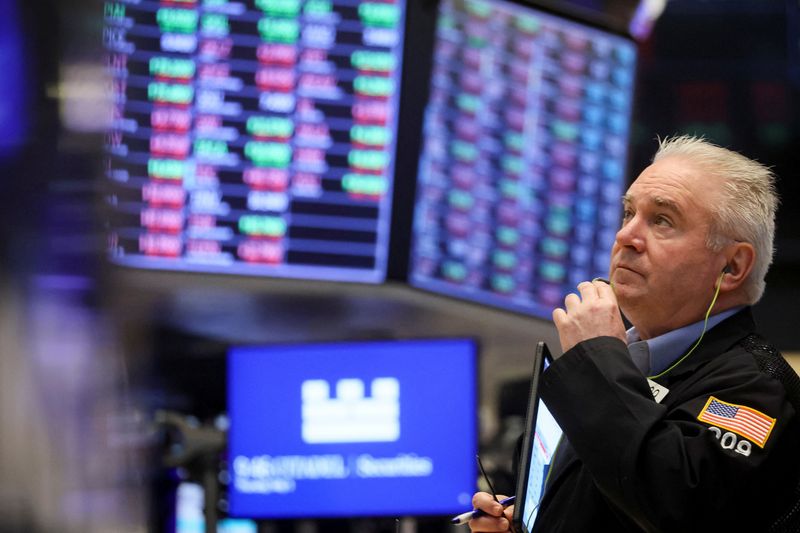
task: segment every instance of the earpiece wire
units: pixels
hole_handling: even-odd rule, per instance
[[[710,314],[717,300],[720,291],[722,279],[725,273],[724,271],[720,275],[715,292],[709,307],[705,315],[703,328],[700,336],[688,352],[682,357],[668,368],[660,373],[652,376],[648,376],[649,379],[656,379],[665,375],[674,369],[693,353],[694,351],[699,345],[703,339],[706,331]]]

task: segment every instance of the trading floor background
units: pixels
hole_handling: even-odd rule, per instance
[[[0,529],[11,531],[175,531],[176,489],[184,481],[183,502],[202,520],[204,494],[197,489],[219,490],[214,515],[226,516],[224,439],[227,409],[226,353],[231,345],[275,345],[468,337],[477,341],[477,446],[499,487],[509,487],[509,450],[519,431],[532,348],[539,339],[557,347],[557,336],[549,320],[413,288],[406,280],[411,216],[400,207],[411,201],[395,198],[387,282],[375,284],[141,269],[114,265],[107,256],[109,233],[106,198],[108,95],[112,88],[104,46],[104,18],[112,7],[139,3],[90,0],[23,2],[0,0],[0,185],[6,204],[0,212],[0,473]],[[800,4],[790,0],[670,0],[646,37],[638,40],[625,184],[647,165],[658,135],[695,133],[771,165],[776,172],[782,204],[777,221],[776,253],[763,300],[754,309],[764,333],[789,357],[800,352],[800,340],[794,319],[800,289],[800,212],[793,207],[800,195],[795,173],[800,164]],[[402,124],[395,168],[396,183],[411,182],[418,168],[422,115],[431,63],[436,4],[427,0],[408,0],[400,115]],[[255,526],[259,531],[349,530],[354,531],[447,530],[445,517],[433,515],[410,521],[406,517],[260,520]],[[398,194],[414,193],[399,184]]]

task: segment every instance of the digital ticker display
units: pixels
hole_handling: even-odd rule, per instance
[[[619,224],[626,167],[636,56],[635,45],[628,39],[517,4],[496,0],[442,0],[438,16],[430,94],[424,117],[423,147],[419,166],[409,278],[413,286],[514,311],[546,317],[580,281],[607,274],[609,256]]]
[[[133,267],[381,283],[385,279],[405,12],[402,0],[120,0],[106,3],[104,37],[114,100],[113,129],[107,136],[110,255],[114,262]]]

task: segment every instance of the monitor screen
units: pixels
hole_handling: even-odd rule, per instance
[[[522,313],[549,318],[553,307],[580,281],[607,274],[609,255],[619,223],[626,173],[636,49],[631,40],[520,5],[499,0],[441,0],[436,31],[434,65],[425,116],[412,235],[409,281],[416,287]]]
[[[132,267],[378,283],[385,278],[387,256],[405,12],[404,0],[141,0],[105,2],[105,38],[113,99],[112,131],[107,135],[108,164],[109,249],[113,262]]]
[[[0,79],[0,125],[0,164],[5,157],[13,155],[25,141],[32,122],[28,105],[31,92],[30,74],[31,67],[26,64],[33,61],[27,58],[24,41],[25,29],[21,13],[22,9],[18,0],[0,0],[0,11],[4,14],[0,19],[0,65],[4,74]],[[0,182],[5,182],[9,176],[4,176]]]
[[[229,409],[230,515],[239,517],[280,518],[352,516],[402,516],[455,514],[469,507],[476,484],[477,419],[476,410],[476,345],[470,340],[442,339],[231,348],[229,355],[228,379]]]
[[[533,528],[544,493],[552,461],[563,433],[557,422],[543,401],[538,399],[538,394],[531,400],[537,402],[532,436],[528,442],[529,449],[524,452],[528,454],[527,463],[528,470],[525,474],[526,489],[524,499],[517,504],[520,508],[524,532],[533,532]],[[543,370],[549,366],[549,359],[544,357]]]

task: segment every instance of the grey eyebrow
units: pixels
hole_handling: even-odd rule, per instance
[[[677,203],[670,199],[659,196],[655,196],[652,201],[655,205],[661,208],[667,209],[675,212],[680,214],[681,210]],[[626,193],[626,194],[622,196],[622,201],[623,205],[626,205],[632,203],[634,199],[632,195]]]

